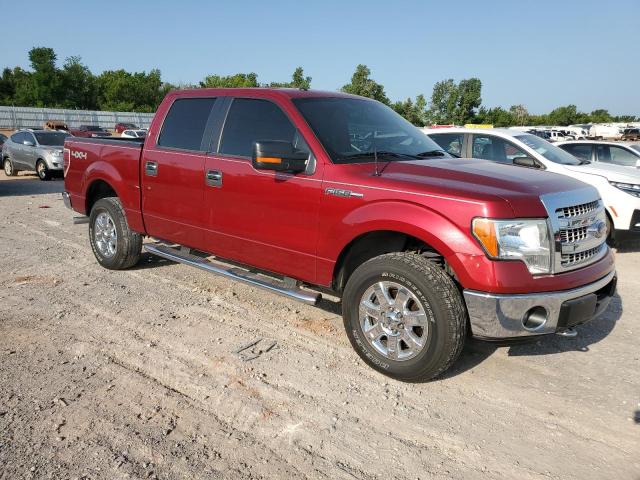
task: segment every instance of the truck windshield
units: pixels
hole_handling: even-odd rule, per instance
[[[375,153],[385,161],[408,160],[430,157],[449,157],[440,146],[390,108],[376,101],[334,97],[294,98],[294,103],[317,136],[334,163],[363,163],[373,161]]]
[[[38,142],[38,144],[48,146],[63,146],[66,138],[70,136],[68,133],[62,132],[44,132],[40,133],[34,133]]]
[[[558,147],[534,135],[528,134],[523,135],[518,135],[514,137],[550,161],[556,163],[566,165],[581,165],[582,161]]]

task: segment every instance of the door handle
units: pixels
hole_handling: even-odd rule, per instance
[[[157,162],[153,161],[146,161],[145,164],[145,174],[149,176],[157,176],[158,166]]]
[[[215,170],[210,170],[206,172],[205,179],[206,184],[210,186],[215,186],[219,187],[222,186],[223,181],[222,180],[222,172]]]

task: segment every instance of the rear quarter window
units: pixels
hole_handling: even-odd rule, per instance
[[[204,145],[203,139],[207,124],[216,98],[189,98],[175,100],[165,118],[161,132],[157,142],[159,146],[184,150],[199,151],[206,151],[209,145]]]

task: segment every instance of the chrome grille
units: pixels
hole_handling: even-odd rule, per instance
[[[606,238],[603,229],[606,224],[606,214],[603,204],[598,198],[597,190],[592,187],[586,187],[581,189],[565,192],[542,195],[541,199],[549,215],[549,221],[554,240],[553,245],[554,250],[553,273],[560,273],[587,266],[597,261],[607,253]]]
[[[587,238],[588,233],[587,232],[587,227],[580,227],[572,229],[560,229],[560,239],[562,243],[573,243],[581,241]]]
[[[598,255],[604,246],[604,243],[594,248],[577,253],[571,254],[561,255],[561,265],[565,268],[576,266],[580,265],[587,262],[594,257]]]
[[[600,202],[598,201],[594,201],[588,203],[567,207],[560,208],[555,211],[558,213],[559,218],[569,218],[586,215],[597,210],[599,206]]]

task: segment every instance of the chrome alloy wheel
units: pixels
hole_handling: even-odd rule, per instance
[[[102,256],[108,258],[112,257],[115,255],[117,247],[117,231],[113,220],[108,212],[100,212],[96,218],[94,226],[94,238],[96,247]]]
[[[396,361],[406,361],[418,355],[426,345],[429,331],[429,321],[423,306],[416,296],[405,287],[399,284],[388,281],[380,281],[371,286],[364,292],[359,305],[359,313],[360,325],[366,339],[375,350],[387,358]]]
[[[37,165],[37,173],[40,178],[45,178],[46,174],[46,165],[43,163],[45,162],[40,161]]]
[[[4,169],[6,176],[11,176],[13,172],[13,166],[11,160],[9,160],[8,158],[4,160]]]

